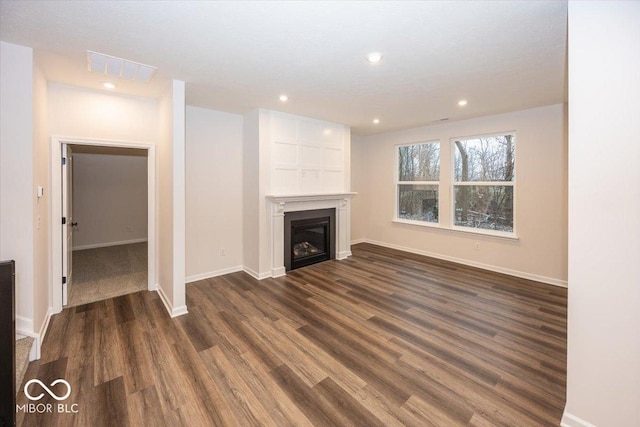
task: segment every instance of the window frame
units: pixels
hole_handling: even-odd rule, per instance
[[[393,222],[397,222],[422,226],[441,228],[441,206],[440,201],[442,174],[441,162],[442,156],[442,144],[440,139],[433,139],[435,140],[419,141],[415,142],[398,144],[394,145],[394,196],[394,215]],[[426,144],[438,144],[438,181],[399,181],[400,155],[400,148],[405,147]],[[414,220],[407,219],[399,217],[399,210],[400,206],[399,199],[399,189],[400,185],[427,185],[436,186],[438,193],[438,221],[434,222]]]
[[[515,239],[518,239],[516,215],[517,192],[516,185],[518,173],[517,164],[518,139],[516,130],[496,132],[486,134],[480,134],[457,137],[451,137],[449,146],[451,151],[450,156],[451,167],[449,192],[450,196],[450,213],[451,229],[456,231],[477,234]],[[455,169],[456,149],[455,142],[458,141],[504,136],[506,135],[513,135],[514,139],[514,177],[512,181],[456,181],[455,174]],[[456,225],[456,206],[455,187],[458,186],[513,187],[513,227],[511,232]]]

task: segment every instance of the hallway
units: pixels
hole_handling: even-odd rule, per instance
[[[69,287],[68,307],[72,307],[119,296],[147,289],[147,242],[74,251],[73,262],[73,280]]]

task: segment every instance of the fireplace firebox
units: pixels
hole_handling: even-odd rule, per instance
[[[316,210],[289,212],[285,212],[284,255],[285,267],[287,271],[335,258],[335,209]]]

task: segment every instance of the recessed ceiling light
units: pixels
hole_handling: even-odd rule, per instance
[[[112,90],[116,88],[116,85],[114,83],[108,82],[103,82],[103,86],[108,89]]]
[[[366,55],[366,57],[367,61],[371,63],[376,63],[380,62],[383,58],[383,56],[381,53],[377,52],[373,52]]]
[[[461,100],[458,103],[459,106],[466,106],[467,104],[467,100],[463,100],[465,99]]]
[[[279,100],[282,102],[286,102],[288,100],[288,96],[285,94],[283,94],[279,96]]]
[[[375,124],[379,124],[380,121],[377,117],[375,120],[374,118],[372,122]]]

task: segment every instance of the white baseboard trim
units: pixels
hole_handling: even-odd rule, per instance
[[[337,260],[342,260],[346,259],[351,256],[352,256],[352,252],[350,250],[348,251],[343,251],[338,253],[336,257]]]
[[[156,284],[156,290],[168,313],[171,314],[173,308],[166,295],[164,291],[159,284]]]
[[[29,357],[29,361],[40,359],[41,355],[41,347],[49,325],[51,317],[53,313],[53,309],[49,307],[42,324],[40,327],[39,332],[34,332],[33,324],[33,320],[26,318],[23,316],[16,316],[16,333],[25,337],[29,337],[34,338],[34,344],[31,349]]]
[[[271,276],[273,278],[281,277],[286,275],[286,268],[284,267],[278,267],[280,268],[272,269]]]
[[[431,252],[402,246],[368,239],[364,239],[362,243],[366,243],[398,250],[452,262],[491,271],[552,285],[567,288],[567,281],[557,279],[525,272],[510,269],[506,268],[477,262],[455,257],[448,256]]]
[[[39,336],[35,343],[36,344],[32,350],[33,359],[30,358],[30,361],[40,359],[41,355],[41,347],[44,339],[48,330],[48,327],[50,323],[51,318],[53,314],[53,308],[49,307],[42,324],[39,332]],[[35,348],[35,352],[33,351]]]
[[[353,245],[361,243],[365,243],[366,241],[365,237],[360,239],[352,240],[351,243],[351,245]]]
[[[243,271],[250,275],[254,278],[258,280],[261,280],[272,277],[272,275],[271,271],[267,272],[259,273],[250,268],[246,266],[243,266]]]
[[[561,427],[596,427],[595,425],[584,420],[576,416],[569,413],[565,410],[562,417],[561,422]]]
[[[120,241],[101,243],[85,245],[77,246],[73,246],[73,251],[81,250],[98,248],[114,246],[130,244],[146,242],[149,240],[146,238],[140,238],[138,239],[133,239],[124,241]]]
[[[243,271],[243,265],[234,266],[201,274],[187,276],[185,280],[187,283],[192,283],[197,281],[233,273]]]
[[[174,308],[171,314],[172,319],[173,318],[188,314],[187,306],[185,305],[182,306]]]
[[[162,288],[158,283],[156,286],[156,291],[160,297],[160,298],[168,312],[169,316],[173,318],[189,313],[188,312],[186,305],[174,308],[171,303],[166,294]]]
[[[34,331],[33,323],[33,319],[27,318],[23,316],[17,315],[15,317],[15,324],[16,332],[29,337],[37,338],[37,334]]]

